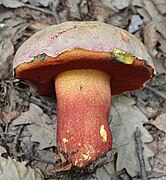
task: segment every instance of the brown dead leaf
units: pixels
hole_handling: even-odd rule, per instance
[[[159,43],[160,43],[159,48],[160,50],[166,54],[166,40],[162,38],[160,38]]]
[[[132,5],[136,6],[137,11],[143,18],[144,23],[148,23],[155,24],[156,28],[157,31],[161,33],[164,38],[166,39],[166,21],[166,17],[162,15],[159,9],[157,9],[157,4],[161,4],[159,5],[162,6],[162,0],[161,1],[155,0],[145,0],[137,1],[139,0],[134,0],[134,2],[132,2]],[[165,2],[163,5],[164,8],[166,2],[165,0],[164,0]],[[140,8],[137,8],[138,7]]]
[[[156,50],[156,46],[159,40],[160,36],[157,32],[156,29],[156,25],[152,23],[148,23],[150,24],[145,25],[143,29],[144,41],[144,43],[148,49],[151,55],[155,57],[157,55],[158,51]]]
[[[165,15],[166,13],[166,1],[164,0],[152,0],[159,12],[163,15]]]
[[[120,13],[113,15],[110,17],[108,22],[110,22],[108,23],[121,28],[126,28],[128,25],[128,20],[126,24],[126,22],[127,18],[122,14],[124,13]]]
[[[72,164],[70,163],[66,163],[68,164],[63,164],[57,165],[54,167],[54,171],[57,172],[67,171],[71,170]]]
[[[137,11],[139,14],[140,15],[143,17],[143,21],[146,23],[151,21],[151,18],[148,12],[143,8],[138,8]]]
[[[109,16],[115,13],[114,12],[110,7],[104,5],[102,1],[98,0],[93,0],[92,3],[92,8],[93,14],[96,19],[97,20],[103,22],[109,21],[108,20]]]
[[[79,0],[74,0],[76,1],[71,0],[67,0],[66,3],[68,8],[67,13],[68,11],[68,20],[80,20],[81,19],[79,9],[79,5],[81,1]]]
[[[85,19],[85,21],[90,14],[91,14],[91,10],[89,8],[89,2],[86,0],[82,0],[80,4],[80,13],[81,17]],[[88,18],[88,20],[89,20],[89,19]]]
[[[157,127],[157,128],[165,132],[166,134],[166,113],[160,115],[155,119],[156,120],[150,123],[154,125]]]
[[[131,0],[124,0],[126,1],[122,0],[102,0],[103,4],[104,4],[112,9],[116,11],[119,10],[121,10],[129,6],[131,2]]]
[[[55,172],[58,172],[71,170],[72,165],[69,161],[68,163],[67,160],[64,155],[60,152],[58,152],[58,154],[53,158],[57,161],[59,161],[59,162],[54,168]]]
[[[158,32],[162,35],[165,40],[166,38],[166,20],[160,23],[157,23],[157,24],[156,28]]]
[[[9,112],[3,111],[2,113],[3,117],[3,121],[4,123],[8,123],[17,118],[20,114],[21,113],[15,110],[14,110]]]
[[[9,66],[10,66],[9,62],[9,58],[14,52],[14,48],[10,38],[4,38],[2,37],[0,36],[0,78],[5,79],[7,76],[8,78],[9,72]],[[1,39],[2,38],[2,41]]]
[[[59,153],[53,158],[57,161],[61,161],[61,164],[66,163],[67,160],[61,152],[57,152]]]
[[[165,18],[160,14],[155,5],[151,0],[143,0],[143,6],[144,4],[143,8],[147,11],[151,18],[151,21],[156,22],[163,22]]]
[[[131,2],[132,6],[141,7],[143,7],[143,0],[132,0]]]
[[[35,21],[31,23],[28,27],[30,29],[36,32],[45,28],[49,25],[51,25],[51,22],[48,21],[48,18],[46,21],[42,20],[43,21]]]
[[[153,58],[154,65],[156,70],[156,72],[160,74],[165,73],[164,65],[165,64],[160,61],[162,60],[157,59],[161,53],[157,50],[160,50],[164,53],[166,53],[166,40],[164,39],[166,35],[165,31],[166,33],[166,24],[162,23],[158,23],[152,22],[144,26],[143,31],[144,39],[144,43],[148,49]],[[158,46],[158,41],[161,44],[159,45]],[[163,38],[162,36],[163,34]]]

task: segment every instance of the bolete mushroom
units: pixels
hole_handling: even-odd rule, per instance
[[[97,22],[67,22],[49,27],[36,33],[30,38],[18,49],[13,62],[16,77],[25,80],[29,81],[37,86],[38,90],[41,95],[53,95],[56,91],[58,120],[57,125],[57,142],[58,150],[66,154],[73,166],[80,168],[84,167],[95,160],[112,147],[112,137],[109,126],[108,119],[111,103],[111,95],[117,95],[127,91],[132,91],[142,88],[144,83],[149,80],[154,72],[152,60],[145,47],[137,38],[126,31],[108,24]]]

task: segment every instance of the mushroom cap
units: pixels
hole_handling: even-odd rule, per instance
[[[141,88],[146,81],[148,81],[154,72],[153,63],[151,58],[144,45],[136,37],[124,30],[117,27],[100,22],[82,22],[70,21],[56,25],[50,26],[36,33],[24,43],[22,45],[18,50],[14,58],[13,65],[15,72],[15,76],[18,78],[30,81],[37,86],[40,94],[45,95],[51,95],[54,91],[53,82],[56,75],[62,71],[76,69],[97,69],[102,70],[110,74],[111,78],[111,83],[112,95],[116,95],[128,91],[135,90]]]

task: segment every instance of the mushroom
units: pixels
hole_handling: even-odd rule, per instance
[[[111,95],[117,95],[127,91],[132,91],[142,88],[144,83],[150,79],[154,72],[152,60],[145,47],[137,38],[126,31],[114,26],[99,22],[66,22],[61,24],[48,27],[36,33],[30,38],[18,49],[13,62],[15,77],[29,81],[38,87],[38,92],[42,95],[54,95],[56,91],[57,103],[57,146],[59,151],[65,154],[72,165],[78,168],[82,168],[94,161],[107,151],[112,148],[112,136],[109,126],[108,119],[111,103]]]

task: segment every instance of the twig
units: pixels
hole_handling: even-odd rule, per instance
[[[55,9],[53,10],[55,11],[50,11],[45,9],[33,6],[29,4],[24,4],[23,7],[31,9],[45,13],[45,14],[53,16],[57,24],[61,23],[60,22],[59,16],[58,15]]]
[[[49,15],[52,15],[52,12],[48,10],[34,6],[33,6],[29,4],[24,4],[23,7],[24,7],[38,11],[42,12]]]
[[[28,155],[34,160],[39,161],[37,162],[42,162],[46,164],[50,164],[55,166],[56,164],[53,162],[43,159],[38,158],[34,156],[31,154]]]
[[[153,172],[154,168],[157,158],[159,154],[159,137],[158,139],[159,135],[157,130],[154,135],[155,135],[155,140],[156,144],[155,155],[153,159],[153,160],[151,171],[151,175]]]
[[[54,0],[52,4],[50,4],[50,9],[52,10],[51,13],[52,11],[52,16],[53,16],[57,24],[61,23],[60,19],[57,13],[56,9],[59,4],[59,0],[56,0],[55,2]]]
[[[117,180],[121,179],[121,175],[126,174],[126,173],[125,169],[120,170],[122,171],[115,172],[117,173],[110,179],[113,180]]]
[[[13,142],[13,155],[16,160],[17,158],[17,151],[18,139],[23,130],[25,125],[21,125],[18,130]]]
[[[31,154],[33,153],[31,152],[30,151],[26,144],[25,143],[24,141],[23,143],[25,148],[27,152],[25,153],[26,157],[28,160],[32,161],[36,160],[34,161],[42,162],[47,164],[56,165],[56,163],[43,159],[37,157]]]
[[[154,178],[158,179],[156,178],[166,177],[166,173],[162,174],[152,174],[148,176],[148,179],[153,178],[154,180]]]
[[[88,173],[90,173],[94,172],[94,170],[98,167],[102,166],[109,163],[109,162],[113,161],[114,153],[115,153],[113,148],[112,150],[108,151],[105,155],[101,157],[96,161],[89,165],[88,169]]]
[[[139,129],[138,130],[138,126],[134,134],[135,138],[136,150],[138,157],[140,166],[141,174],[141,179],[144,180],[148,180],[147,177],[145,165],[143,153],[143,150],[141,138],[141,133]]]
[[[166,94],[157,90],[154,88],[147,85],[146,84],[145,88],[150,91],[159,96],[166,100]]]
[[[31,96],[29,100],[30,102],[35,104],[45,109],[49,112],[51,111],[51,113],[56,114],[57,114],[56,110],[52,109],[50,109],[50,107],[46,105],[41,101],[36,98],[37,97]]]

